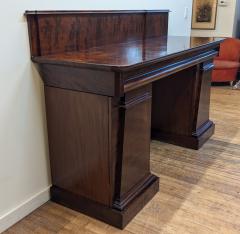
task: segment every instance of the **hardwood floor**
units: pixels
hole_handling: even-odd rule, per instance
[[[162,233],[167,234],[196,233],[225,233],[229,234],[240,233],[240,90],[232,90],[228,88],[218,87],[212,88],[211,105],[211,119],[216,123],[216,133],[212,138],[201,150],[197,151],[191,150],[154,141],[151,146],[151,167],[153,172],[160,176],[160,191],[153,199],[135,218],[123,232],[103,223],[66,208],[50,202],[47,203],[5,232],[5,234],[52,233],[57,233],[62,234],[67,233],[106,234],[114,234],[118,233],[127,234],[133,233],[138,234],[151,234]]]

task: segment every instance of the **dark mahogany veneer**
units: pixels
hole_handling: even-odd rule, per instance
[[[27,11],[26,15],[28,23],[32,60],[39,65],[39,70],[45,85],[45,91],[52,179],[51,197],[54,201],[99,219],[122,229],[159,190],[159,178],[150,172],[150,142],[152,138],[187,147],[197,149],[214,133],[214,125],[209,119],[210,82],[213,65],[212,61],[218,52],[220,40],[210,38],[168,37],[168,11],[33,11]]]

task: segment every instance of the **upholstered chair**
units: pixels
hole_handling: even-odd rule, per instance
[[[219,56],[214,59],[214,64],[215,66],[212,77],[212,82],[229,82],[233,83],[236,79],[238,71],[240,67],[240,40],[232,38],[228,38],[222,43],[221,44],[220,49]]]

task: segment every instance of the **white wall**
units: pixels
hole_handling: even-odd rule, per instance
[[[184,7],[187,6],[190,14],[192,5],[192,0],[141,0],[124,1],[102,0],[87,0],[89,1],[73,0],[64,1],[62,0],[8,0],[1,3],[0,25],[1,31],[0,43],[1,47],[0,60],[0,172],[0,232],[48,199],[46,193],[51,182],[50,180],[45,114],[43,87],[42,82],[34,66],[30,60],[27,26],[23,14],[25,10],[50,10],[57,9],[62,10],[85,9],[171,9],[169,34],[184,35],[190,34],[190,28],[191,14],[187,19],[183,19]],[[40,199],[39,194],[44,195]]]
[[[191,25],[192,5],[192,0],[156,0],[154,5],[157,5],[157,8],[167,9],[171,10],[170,14],[169,23],[169,35],[178,35],[182,36],[183,35],[190,35],[191,31]],[[145,1],[148,2],[155,2],[153,1]],[[184,17],[185,15],[185,11],[186,13],[186,17]]]
[[[205,37],[203,36],[218,37],[231,37],[235,36],[236,31],[234,27],[235,21],[236,3],[240,0],[228,0],[228,6],[219,6],[219,4],[217,10],[216,29],[214,30],[192,30],[192,36],[200,36]]]

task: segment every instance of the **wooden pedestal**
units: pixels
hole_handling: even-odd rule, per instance
[[[52,200],[59,203],[97,218],[122,229],[158,191],[159,185],[159,179],[150,173],[150,138],[151,116],[151,97],[152,89],[151,84],[127,93],[120,99],[74,91],[45,86],[50,154],[50,158],[53,184],[51,191]]]
[[[165,78],[153,83],[153,94],[152,117],[152,138],[154,139],[181,146],[194,149],[198,149],[213,135],[215,126],[209,119],[210,97],[211,75],[213,67],[212,61],[211,60],[204,63],[194,66],[182,71],[178,72],[172,76]]]

